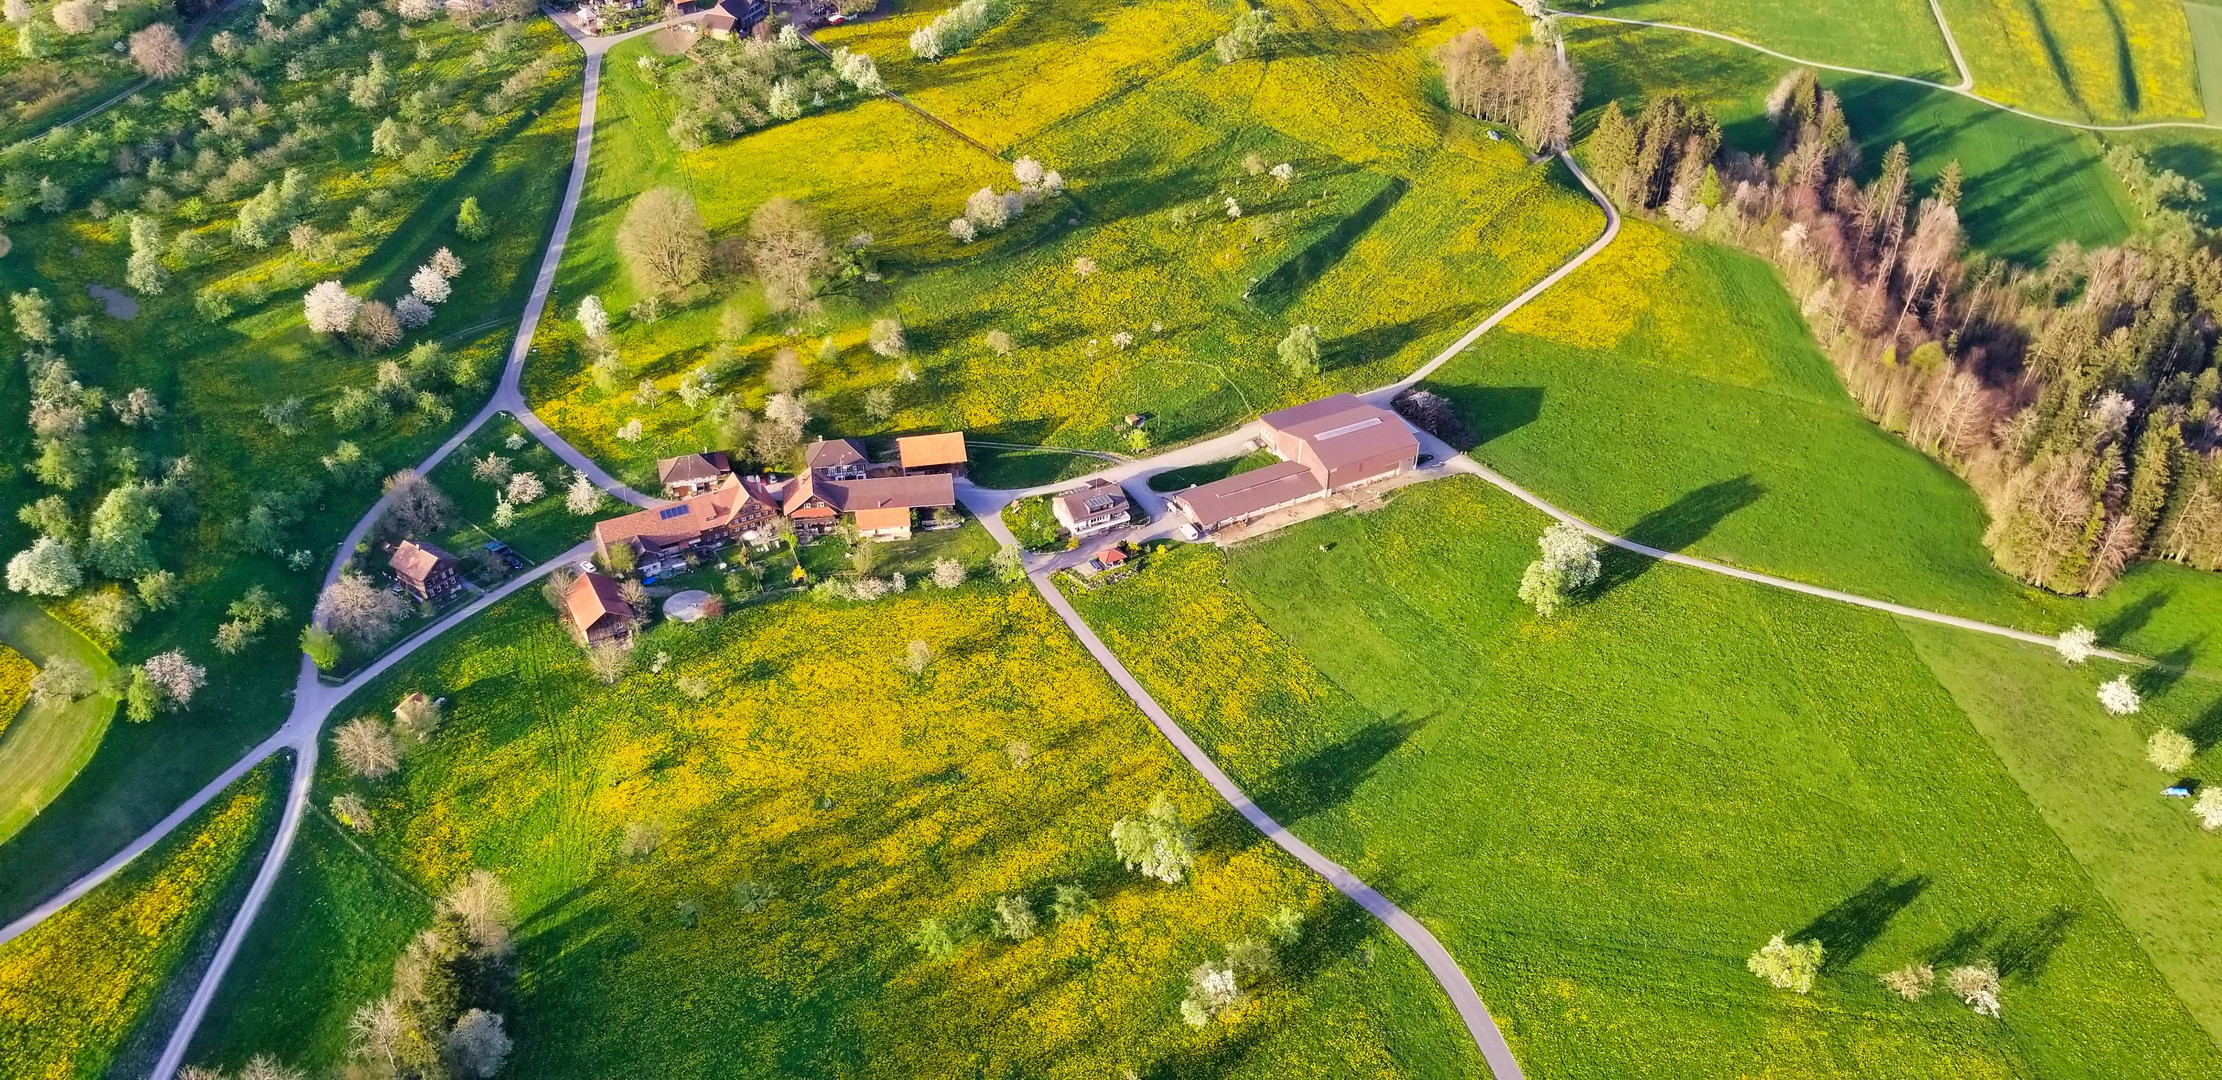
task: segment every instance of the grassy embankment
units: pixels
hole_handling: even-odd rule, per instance
[[[2105,836],[2046,827],[2059,816],[2137,816],[2159,801],[2153,782],[2090,798],[2074,776],[2022,786],[1983,738],[1998,716],[1969,723],[1899,625],[1884,615],[1612,554],[1595,596],[1550,621],[1522,609],[1514,591],[1545,518],[1477,481],[1454,480],[1408,489],[1374,515],[1326,517],[1230,554],[1185,550],[1125,584],[1076,596],[1078,606],[1146,685],[1268,809],[1430,924],[1467,969],[1535,1075],[2219,1076],[2214,1042],[2185,1005],[2214,1020],[2211,984],[2169,992],[2186,965],[2153,966],[2146,949],[2210,940],[2217,928],[2194,875],[2094,873],[2087,850],[2116,848]],[[1947,965],[1994,961],[2004,976],[2004,1020],[1977,1017],[1943,991],[1914,1004],[1891,997],[1875,976],[1915,960]],[[1773,990],[1744,970],[1744,958],[1777,931],[1825,942],[1828,960],[1810,997]],[[2100,726],[2078,672],[2042,724]],[[2216,839],[2185,828],[2173,802],[2172,867],[2210,858]],[[2109,772],[2142,725],[2121,722],[2108,735]],[[2136,888],[2150,892],[2127,922],[2114,913]],[[2188,706],[2187,688],[2157,698]]]
[[[148,1069],[167,1032],[147,1025],[149,1018],[173,1020],[191,986],[171,984],[173,975],[202,964],[252,875],[253,857],[264,848],[282,803],[288,768],[268,762],[242,777],[222,796],[110,880],[17,939],[0,946],[0,1071],[11,1077],[93,1078]]]
[[[187,716],[110,728],[98,752],[49,811],[0,851],[0,913],[16,912],[98,861],[167,811],[276,725],[295,670],[295,637],[333,546],[376,494],[375,480],[338,484],[320,461],[343,439],[357,443],[380,476],[430,451],[488,390],[543,243],[575,128],[578,53],[553,26],[536,20],[491,67],[471,61],[487,39],[440,23],[411,29],[405,42],[389,17],[382,32],[341,34],[318,51],[325,65],[299,83],[266,72],[269,101],[283,107],[317,96],[303,116],[338,129],[309,142],[294,162],[315,180],[314,205],[304,219],[338,242],[325,262],[278,244],[254,251],[229,244],[236,204],[203,198],[205,219],[185,218],[184,204],[161,219],[164,236],[197,229],[215,246],[189,264],[170,261],[174,280],[128,320],[109,316],[86,288],[122,282],[128,245],[120,214],[98,222],[83,209],[10,228],[18,254],[0,263],[0,292],[37,287],[55,304],[57,322],[88,318],[87,334],[59,345],[81,381],[119,396],[136,385],[151,388],[169,416],[152,430],[93,425],[94,476],[68,493],[79,516],[97,493],[134,475],[157,477],[168,460],[191,457],[196,517],[163,521],[156,556],[184,584],[183,604],[144,621],[113,651],[122,663],[177,647],[209,667],[209,683]],[[337,276],[356,292],[393,299],[419,264],[445,245],[468,265],[432,323],[407,341],[438,340],[479,374],[470,385],[447,391],[451,416],[402,408],[384,427],[349,431],[337,426],[325,410],[345,389],[371,386],[378,361],[305,327],[300,296],[310,281]],[[553,67],[454,152],[418,173],[369,149],[371,125],[348,115],[345,84],[375,48],[386,52],[401,95],[442,80],[456,92],[431,122],[451,124],[536,56],[552,56]],[[257,499],[274,492],[310,492],[285,540],[301,561],[246,551],[234,529]],[[270,589],[289,614],[246,651],[226,657],[210,644],[227,607],[254,584]],[[484,241],[464,240],[452,227],[458,205],[476,194],[496,230]],[[0,415],[23,416],[28,391],[22,364],[0,372]],[[20,468],[0,471],[0,505],[15,507],[46,493]],[[116,111],[123,117],[167,116],[176,88],[160,87]],[[237,310],[217,322],[196,311],[195,293],[206,286],[225,291]],[[306,404],[297,428],[285,431],[265,421],[262,409],[297,396]],[[10,513],[0,516],[0,552],[28,545],[28,531]],[[29,460],[29,432],[6,424],[0,443],[14,461]],[[56,757],[55,774],[76,771],[68,758]],[[251,31],[254,11],[230,16]]]
[[[512,599],[404,663],[350,705],[374,713],[411,688],[449,697],[450,720],[390,781],[366,785],[329,770],[318,779],[317,805],[345,790],[364,795],[377,831],[356,839],[317,815],[191,1057],[230,1064],[264,1051],[322,1070],[344,1057],[348,1013],[383,988],[393,955],[429,915],[425,898],[471,867],[491,868],[516,892],[521,920],[511,1070],[540,1077],[781,1071],[815,1076],[1100,1075],[1469,1075],[1481,1068],[1444,998],[1401,945],[1230,816],[1024,588],[975,584],[855,605],[788,600],[747,607],[707,624],[654,628],[637,649],[642,662],[668,652],[661,675],[638,669],[613,688],[596,684],[537,596]],[[1176,1013],[1190,971],[1285,906],[1305,912],[1305,935],[1236,1020],[1193,1030]],[[1193,880],[1174,887],[1148,882],[1111,861],[1109,825],[1163,792],[1175,799],[1203,842]],[[950,961],[927,960],[907,939],[922,918],[969,924],[997,897],[1020,893],[1044,915],[1041,934],[1024,942],[977,939]],[[1099,904],[1094,914],[1059,924],[1046,911],[1052,885],[1082,882]],[[652,855],[621,856],[620,835],[631,822],[654,822],[665,838]],[[898,668],[910,640],[925,641],[935,658],[919,677]],[[744,881],[775,890],[760,910],[745,910],[735,896]]]
[[[684,155],[662,135],[675,102],[644,82],[634,61],[654,51],[647,41],[620,49],[607,70],[593,190],[560,281],[565,311],[589,291],[620,311],[635,299],[608,242],[631,194],[653,183],[691,184],[715,237],[742,235],[747,214],[775,194],[801,200],[836,241],[870,232],[884,281],[855,283],[826,298],[824,315],[796,320],[766,317],[748,289],[739,294],[758,318],[719,380],[757,408],[768,357],[794,327],[820,398],[818,431],[853,435],[963,426],[986,440],[1127,450],[1115,427],[1126,413],[1149,413],[1159,441],[1188,439],[1297,399],[1389,381],[1592,238],[1602,221],[1553,164],[1529,166],[1510,143],[1493,143],[1428,100],[1427,31],[1378,26],[1354,13],[1281,6],[1274,13],[1289,34],[1269,61],[1218,65],[1208,43],[1235,15],[1229,4],[1159,0],[1106,10],[1062,0],[1028,6],[955,57],[931,65],[910,59],[905,39],[925,10],[827,34],[825,39],[875,56],[888,84],[1006,157],[1031,156],[1062,173],[1071,193],[1028,211],[1013,228],[964,246],[945,227],[980,186],[1014,187],[1009,165],[881,99],[806,117]],[[633,479],[657,456],[701,447],[712,436],[692,409],[636,406],[628,389],[644,376],[667,388],[710,356],[726,285],[654,325],[622,324],[623,393],[595,389],[564,325],[551,326],[527,385],[538,411],[570,439]],[[919,383],[896,384],[898,363],[862,348],[866,322],[890,314],[907,323]],[[1297,379],[1279,365],[1272,345],[1294,324],[1315,324],[1327,346],[1323,373]],[[886,423],[863,415],[867,391],[895,388],[899,408]],[[1288,187],[1244,167],[1250,155],[1296,170]],[[628,420],[643,419],[649,437],[628,445],[614,435]],[[998,328],[1016,340],[1008,357],[983,343]],[[816,360],[820,339],[832,336],[837,357]]]

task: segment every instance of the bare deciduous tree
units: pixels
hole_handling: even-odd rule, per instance
[[[749,220],[749,253],[769,305],[774,312],[802,311],[816,294],[817,280],[832,269],[832,255],[826,240],[803,206],[783,197],[776,197],[761,205]]]
[[[388,506],[383,520],[397,535],[409,537],[434,535],[441,531],[453,509],[452,502],[429,480],[412,469],[403,469],[389,476],[384,483]]]
[[[709,259],[708,231],[691,196],[671,187],[658,187],[637,196],[618,229],[617,245],[642,290],[669,295],[699,281]]]
[[[409,611],[408,603],[397,595],[380,588],[368,577],[349,571],[323,591],[318,600],[315,610],[316,620],[335,636],[357,647],[371,647],[387,638]]]
[[[380,780],[398,770],[400,763],[399,745],[386,725],[373,716],[363,716],[350,721],[334,732],[334,750],[339,761],[353,775],[370,780]]]
[[[159,80],[168,80],[184,75],[188,69],[186,49],[174,26],[165,22],[157,22],[135,32],[129,37],[128,51],[133,61],[148,78]]]

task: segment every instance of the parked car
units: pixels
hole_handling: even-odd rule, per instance
[[[1194,523],[1186,523],[1179,529],[1178,534],[1182,539],[1191,542],[1198,542],[1204,539],[1205,535],[1204,530],[1198,525]]]

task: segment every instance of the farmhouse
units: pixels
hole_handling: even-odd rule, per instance
[[[906,539],[912,535],[913,513],[916,509],[950,507],[956,503],[952,477],[947,472],[847,480],[824,479],[813,471],[796,478],[787,488],[781,512],[802,529],[812,526],[829,527],[844,513],[853,515],[859,535],[875,539]]]
[[[441,603],[453,596],[462,586],[456,559],[436,546],[406,539],[396,547],[389,563],[396,580],[411,595],[422,601]]]
[[[769,0],[722,0],[704,19],[704,28],[711,37],[718,39],[749,35],[769,17]]]
[[[1283,461],[1183,491],[1169,499],[1173,506],[1207,531],[1246,521],[1275,510],[1409,472],[1417,467],[1418,441],[1404,421],[1394,413],[1345,394],[1266,414],[1261,420],[1273,449]]]
[[[777,511],[747,484],[731,477],[722,486],[666,507],[648,509],[595,523],[596,548],[605,558],[613,545],[629,544],[635,548],[639,568],[643,574],[655,574],[679,564],[690,551],[707,553],[725,545],[743,533],[771,521]]]
[[[961,475],[968,459],[965,435],[960,431],[897,438],[896,443],[900,463],[904,473],[943,472]]]
[[[851,480],[865,478],[870,461],[859,442],[849,439],[834,439],[812,442],[804,451],[805,471],[807,475],[832,480]]]
[[[658,475],[667,497],[684,498],[706,492],[721,486],[734,475],[728,454],[722,452],[706,452],[659,460],[657,464]]]
[[[589,572],[575,579],[564,595],[564,607],[575,640],[582,646],[591,646],[610,641],[630,642],[635,614],[629,603],[622,598],[617,581],[605,575]]]
[[[1097,477],[1084,485],[1056,496],[1051,502],[1052,513],[1061,525],[1074,536],[1084,536],[1132,521],[1131,501],[1120,484]]]

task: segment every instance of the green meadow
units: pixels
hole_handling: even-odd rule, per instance
[[[2218,1076],[2212,972],[2151,957],[2211,938],[2212,916],[2195,877],[2096,873],[2083,856],[2091,836],[2053,825],[2059,815],[2111,820],[2160,809],[2172,866],[2205,865],[2216,839],[2184,826],[2180,803],[2160,807],[2154,783],[2099,793],[2079,777],[2034,784],[2021,754],[1986,740],[2000,716],[1962,712],[1961,670],[1941,682],[1930,663],[1941,653],[1980,669],[1990,653],[1961,654],[1945,632],[1913,634],[1887,616],[1611,552],[1592,592],[1556,619],[1538,619],[1514,595],[1545,518],[1476,480],[1456,479],[1404,489],[1381,511],[1319,519],[1225,554],[1189,548],[1074,602],[1145,685],[1268,810],[1428,923],[1468,970],[1531,1074],[1666,1077]],[[1941,988],[1923,1001],[1899,1001],[1876,976],[1914,961],[1946,967],[1988,961],[2003,975],[2002,1019],[1978,1017]],[[1773,989],[1745,971],[1744,958],[1777,932],[1826,946],[1820,977],[1808,996]],[[2094,728],[2099,711],[2078,671],[2072,691],[2042,698],[2053,728]],[[2151,894],[2135,914],[2119,914],[2126,891]],[[2074,753],[2043,768],[2077,767]]]

